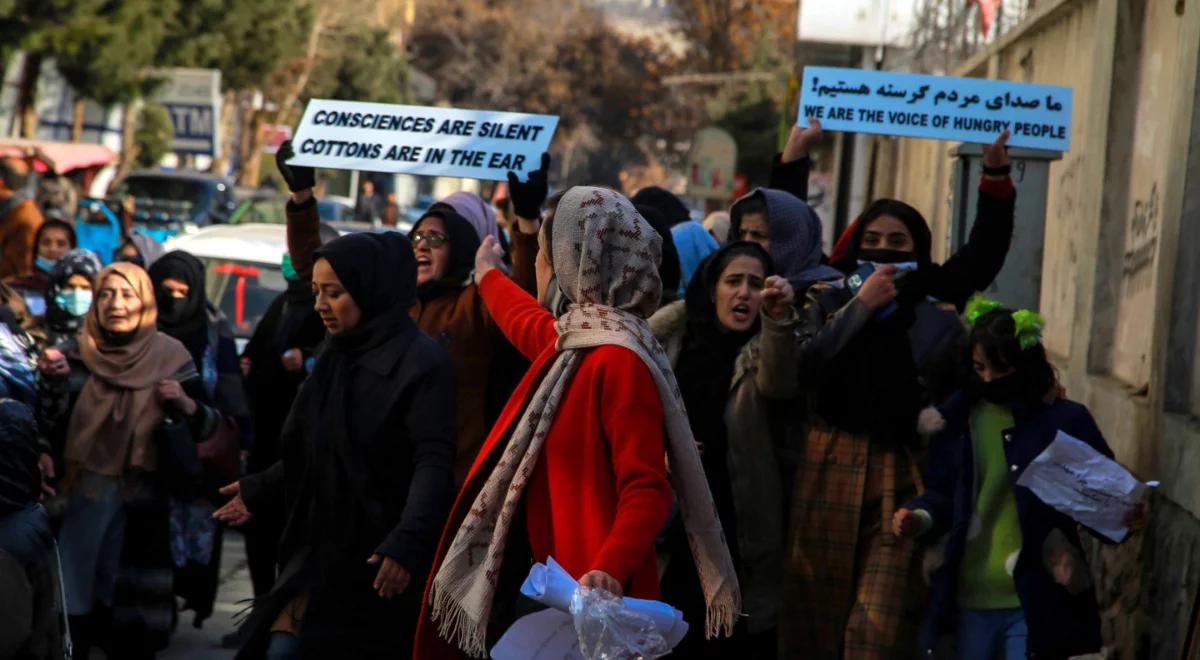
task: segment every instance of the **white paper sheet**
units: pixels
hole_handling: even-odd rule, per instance
[[[1122,542],[1129,532],[1123,521],[1128,512],[1143,499],[1148,485],[1140,482],[1123,467],[1080,440],[1060,430],[1055,439],[1025,470],[1017,481],[1017,485],[1029,488],[1045,503],[1115,542]]]
[[[555,609],[547,609],[523,617],[516,621],[501,638],[491,652],[491,659],[498,660],[582,660],[579,641],[574,625],[573,617],[569,614]]]

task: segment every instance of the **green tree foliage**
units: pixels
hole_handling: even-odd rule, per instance
[[[156,62],[157,66],[177,66],[221,69],[225,89],[242,90],[261,86],[265,78],[302,53],[306,36],[311,25],[312,13],[308,4],[294,0],[185,0],[169,18],[167,35],[161,42]]]
[[[499,3],[488,0],[447,0],[437,5],[421,3],[409,43],[413,66],[438,81],[438,100],[457,107],[477,107],[560,115],[559,149],[575,135],[587,135],[590,139],[578,141],[580,151],[559,162],[587,163],[586,169],[571,179],[615,182],[621,166],[641,162],[645,152],[639,142],[647,137],[668,139],[672,124],[660,80],[672,67],[672,56],[651,41],[633,38],[615,31],[597,10],[581,0],[531,0],[521,3]]]
[[[148,68],[154,64],[157,51],[167,32],[167,22],[177,6],[173,0],[123,0],[112,2],[86,0],[78,4],[93,5],[89,7],[78,7],[64,24],[48,29],[47,44],[63,76],[78,94],[107,105],[127,101],[144,95],[156,82],[147,75]]]
[[[316,64],[305,92],[305,97],[396,103],[410,102],[406,84],[406,70],[404,54],[398,51],[390,40],[388,30],[359,24],[334,29],[322,42],[323,56]]]
[[[142,109],[140,123],[134,136],[137,152],[137,166],[145,168],[155,168],[165,155],[170,152],[170,146],[173,135],[173,123],[169,112],[164,106],[157,104],[151,104]]]

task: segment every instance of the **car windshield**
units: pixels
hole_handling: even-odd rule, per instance
[[[172,177],[132,176],[126,181],[124,188],[125,193],[132,195],[139,200],[146,199],[179,202],[188,204],[190,208],[205,208],[211,195],[209,188],[203,181]]]
[[[285,207],[287,201],[268,198],[257,198],[244,201],[230,219],[230,224],[247,224],[252,223],[285,224],[286,220]]]
[[[321,200],[317,202],[318,213],[321,220],[337,222],[351,220],[353,216],[353,209],[335,201],[325,200]]]
[[[201,259],[206,269],[206,288],[210,302],[220,309],[233,326],[236,338],[249,338],[273,300],[286,289],[286,281],[279,267],[245,262],[215,259]]]

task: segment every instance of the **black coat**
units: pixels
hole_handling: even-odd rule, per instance
[[[299,388],[306,375],[304,371],[290,372],[283,367],[281,359],[284,352],[294,348],[300,349],[305,358],[313,356],[315,350],[325,337],[325,330],[318,315],[313,309],[313,298],[307,282],[289,282],[288,289],[271,303],[242,354],[252,362],[249,374],[245,381],[245,389],[253,418],[254,442],[251,447],[247,470],[251,473],[262,471],[271,466],[279,457],[279,439],[283,426]]]
[[[1012,575],[1029,630],[1028,647],[1029,657],[1055,659],[1098,652],[1101,645],[1099,612],[1094,589],[1089,588],[1074,595],[1058,583],[1043,564],[1043,548],[1055,538],[1065,539],[1078,557],[1076,570],[1087,572],[1075,521],[1041,501],[1031,490],[1014,485],[1027,467],[1055,438],[1058,431],[1064,431],[1112,458],[1112,453],[1088,410],[1080,404],[1060,398],[1049,406],[1013,405],[1014,426],[1003,431],[1005,456],[1011,465],[1012,493],[1016,505],[1023,547]],[[930,611],[921,633],[922,649],[932,655],[940,636],[954,631],[957,617],[957,580],[976,497],[974,448],[970,428],[970,401],[960,394],[939,408],[946,419],[946,427],[932,442],[925,474],[925,494],[905,506],[910,509],[923,509],[931,515],[933,526],[925,536],[934,539],[947,535],[945,561],[933,575]]]
[[[299,593],[310,595],[301,633],[305,657],[404,657],[415,625],[423,585],[450,503],[455,441],[455,406],[453,374],[445,351],[411,324],[402,324],[403,330],[356,356],[335,356],[353,362],[347,392],[331,391],[319,376],[322,367],[301,387],[281,437],[280,460],[265,472],[242,479],[241,494],[251,512],[282,496],[286,509],[286,524],[280,548],[281,575],[272,593],[255,603],[251,640],[238,657],[261,657],[269,637],[269,629],[279,612]],[[365,563],[374,552],[393,558],[413,576],[406,594],[388,601],[381,599],[371,587],[378,568]],[[341,453],[321,430],[326,422],[316,416],[334,395],[345,402],[347,452]]]

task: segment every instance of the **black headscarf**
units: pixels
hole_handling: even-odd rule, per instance
[[[662,304],[664,305],[676,299],[682,277],[682,268],[669,223],[663,214],[656,207],[647,205],[639,205],[635,203],[635,208],[650,225],[654,227],[662,240],[662,255],[659,267],[659,272],[662,283]]]
[[[722,327],[717,316],[715,293],[722,274],[735,258],[745,256],[759,260],[763,264],[765,277],[774,273],[771,257],[757,243],[737,242],[725,246],[704,260],[686,290],[687,327],[681,352],[674,370],[695,439],[705,447],[702,460],[723,523],[734,524],[733,497],[729,484],[727,463],[728,431],[725,424],[725,414],[737,358],[743,347],[759,332],[760,326],[757,319],[751,328],[737,333]],[[727,536],[734,533],[726,528]]]
[[[825,420],[844,430],[869,434],[874,441],[887,445],[903,444],[915,438],[916,419],[923,404],[923,392],[909,331],[917,318],[917,306],[924,302],[927,289],[926,276],[931,270],[931,232],[923,216],[912,207],[896,200],[882,199],[871,204],[861,217],[843,267],[850,273],[857,268],[862,237],[875,219],[887,214],[897,218],[908,228],[914,243],[913,261],[918,262],[918,270],[898,280],[897,309],[884,319],[871,321],[845,347],[825,370],[822,386],[817,394],[817,410]]]
[[[306,479],[306,490],[312,493],[310,530],[319,530],[322,538],[316,540],[317,559],[323,570],[337,572],[347,569],[338,565],[344,539],[357,538],[360,530],[373,524],[368,517],[374,508],[370,495],[365,491],[368,471],[365,444],[371,439],[360,437],[348,415],[353,384],[361,369],[379,367],[364,365],[364,356],[390,341],[406,341],[416,329],[407,312],[416,300],[416,261],[410,241],[397,232],[363,233],[344,236],[322,246],[316,253],[316,259],[326,259],[347,292],[362,312],[359,325],[330,337],[304,386],[318,406],[302,412],[304,423],[315,429],[312,464],[317,472]],[[354,406],[371,406],[371,401],[354,401]],[[381,402],[391,394],[380,392]]]
[[[181,341],[188,350],[201,373],[203,353],[207,345],[207,316],[204,266],[196,257],[184,251],[172,251],[158,259],[148,270],[154,287],[158,311],[158,326],[161,331]],[[175,298],[164,286],[165,279],[175,279],[188,285],[188,292],[185,298]]]
[[[417,288],[417,296],[423,302],[427,302],[447,292],[457,292],[469,283],[470,276],[474,266],[475,255],[480,245],[478,233],[469,221],[447,204],[435,204],[414,226],[409,238],[418,231],[426,218],[435,217],[443,220],[450,250],[449,261],[442,278],[424,283]]]
[[[95,281],[101,268],[101,264],[95,255],[89,251],[76,249],[69,252],[58,261],[50,274],[45,294],[46,307],[45,320],[47,328],[51,333],[59,335],[75,335],[82,326],[85,315],[75,316],[61,307],[56,298],[66,287],[71,277],[81,275],[85,277],[95,286]]]
[[[651,186],[642,189],[630,199],[637,206],[650,206],[658,210],[670,227],[689,221],[691,217],[687,208],[679,198],[668,190],[655,186]]]

